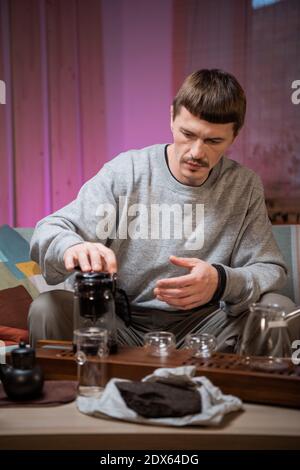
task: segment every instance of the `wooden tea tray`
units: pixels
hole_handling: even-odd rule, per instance
[[[177,350],[170,356],[166,358],[153,357],[149,355],[140,347],[121,347],[118,353],[109,356],[104,360],[107,380],[113,377],[123,378],[133,380],[138,380],[151,373],[158,367],[177,367],[183,365],[196,365],[197,369],[196,375],[203,375],[208,378],[225,393],[236,395],[244,401],[300,408],[300,368],[295,367],[288,360],[286,369],[279,371],[267,371],[249,370],[239,355],[216,353],[209,359],[199,359],[191,357],[190,351],[184,350]],[[76,380],[77,374],[77,367],[72,349],[72,344],[69,342],[40,340],[36,352],[37,361],[43,369],[46,379],[59,380]],[[92,359],[96,361],[101,359]]]

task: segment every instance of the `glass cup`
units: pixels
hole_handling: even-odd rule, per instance
[[[204,358],[209,358],[216,349],[217,347],[217,340],[215,336],[210,334],[204,333],[200,333],[196,334],[188,334],[185,339],[184,347],[192,352],[193,357]]]
[[[96,327],[90,327],[88,328],[82,328],[74,331],[74,339],[76,350],[75,356],[77,364],[78,387],[77,396],[90,397],[96,397],[100,396],[106,383],[106,365],[103,360],[108,354],[108,334],[107,330]]]
[[[176,346],[176,342],[174,334],[170,332],[164,331],[154,331],[145,334],[144,339],[144,348],[147,353],[153,356],[160,357],[166,357],[170,355],[174,351]]]
[[[286,320],[286,315],[282,308],[274,304],[263,304],[255,303],[250,306],[250,312],[244,330],[239,350],[239,354],[244,358],[244,364],[253,369],[264,371],[281,371],[289,368],[289,362],[286,358],[291,358],[291,343],[288,331],[288,324]]]

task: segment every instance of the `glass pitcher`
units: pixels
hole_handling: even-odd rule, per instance
[[[289,368],[289,359],[291,359],[291,341],[288,329],[287,315],[280,306],[273,304],[265,304],[255,303],[250,306],[250,312],[243,333],[239,353],[244,359],[244,363],[251,368],[264,371],[280,371]]]

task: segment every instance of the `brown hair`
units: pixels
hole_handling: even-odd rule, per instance
[[[191,114],[209,122],[216,123],[234,123],[234,135],[236,136],[243,125],[246,109],[246,98],[243,89],[234,76],[221,70],[215,69],[203,69],[193,73],[186,78],[173,101],[173,121],[183,105]]]

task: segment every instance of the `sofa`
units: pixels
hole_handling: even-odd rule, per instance
[[[56,288],[64,288],[63,284],[56,286],[49,286],[44,280],[38,265],[29,259],[29,243],[33,232],[33,228],[12,228],[4,224],[0,229],[0,341],[4,341],[6,345],[15,345],[21,340],[28,341],[27,318],[30,302],[42,292]],[[300,306],[300,225],[272,225],[274,235],[281,250],[289,270],[288,281],[285,287],[280,292],[293,300],[296,304]]]
[[[28,342],[27,318],[30,305],[33,299],[37,297],[40,293],[51,289],[60,288],[64,288],[64,283],[57,286],[51,286],[46,283],[37,264],[30,259],[29,252],[29,243],[33,232],[33,228],[18,228],[14,229],[5,224],[0,227],[0,348],[2,344],[1,341],[7,346],[18,344],[21,340]]]

